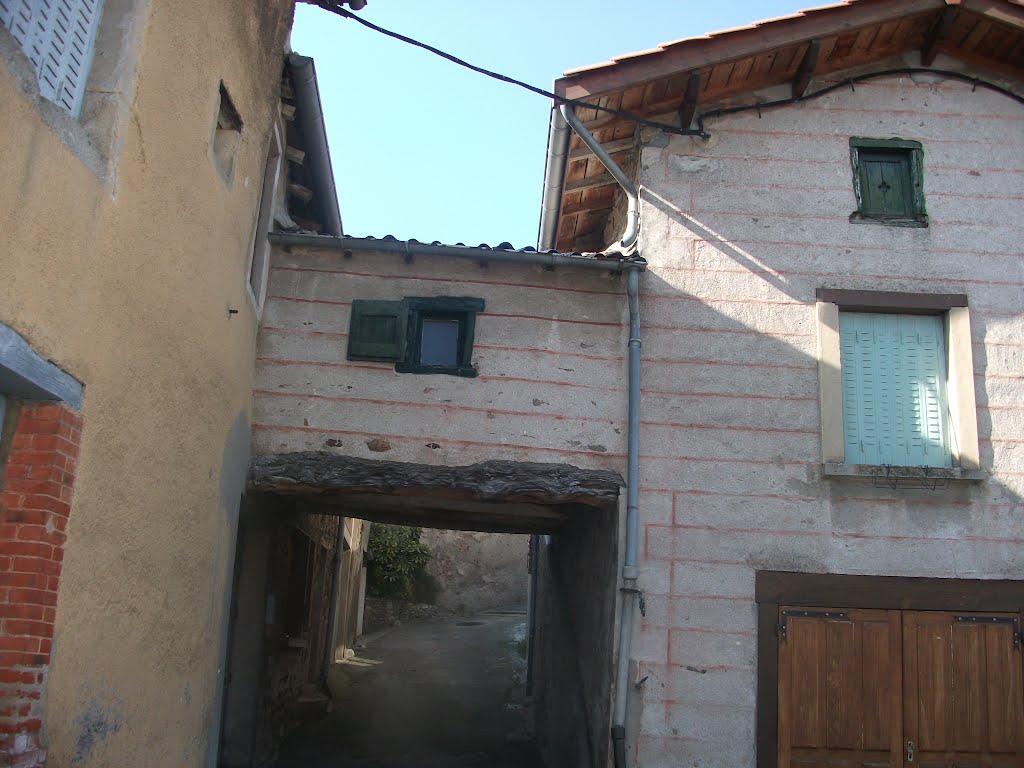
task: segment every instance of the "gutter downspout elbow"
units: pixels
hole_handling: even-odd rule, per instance
[[[634,185],[601,145],[579,120],[575,115],[572,106],[568,104],[561,104],[560,109],[561,115],[568,124],[605,167],[627,195],[627,219],[626,226],[621,238],[620,247],[625,251],[631,249],[637,241],[639,225],[639,214],[638,193]]]

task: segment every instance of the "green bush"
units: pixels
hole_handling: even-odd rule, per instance
[[[407,599],[412,596],[415,579],[432,556],[428,547],[420,541],[421,529],[402,526],[373,523],[371,527],[368,550],[373,556],[368,566],[368,590],[377,597]]]

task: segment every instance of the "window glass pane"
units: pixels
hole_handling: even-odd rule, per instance
[[[950,466],[951,460],[947,438],[946,365],[943,318],[936,316],[843,312],[840,316],[840,343],[846,463],[905,466]]]
[[[453,367],[458,365],[458,348],[460,324],[459,319],[424,317],[422,321],[422,329],[420,351],[420,364],[426,365],[449,366]]]

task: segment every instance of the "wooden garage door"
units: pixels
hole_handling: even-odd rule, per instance
[[[1019,616],[1007,614],[962,614],[906,611],[781,608],[780,613],[778,736],[780,768],[865,768],[871,767],[974,768],[1019,768],[1024,765],[1024,682],[1018,636]]]

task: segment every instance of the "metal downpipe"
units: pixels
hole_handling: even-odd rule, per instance
[[[572,106],[567,104],[561,104],[560,112],[567,123],[601,162],[624,191],[628,201],[626,226],[621,238],[620,247],[625,251],[633,247],[637,240],[639,223],[639,216],[638,193],[634,185],[601,145],[579,120],[575,115]]]
[[[640,594],[637,585],[638,572],[637,565],[639,473],[641,331],[639,305],[639,269],[628,270],[627,289],[630,328],[628,346],[627,503],[625,527],[625,548],[620,591],[623,595],[612,726],[613,751],[615,768],[626,768],[625,730],[629,695],[629,667],[637,598]],[[639,222],[639,202],[636,188],[601,145],[576,117],[571,106],[564,104],[560,107],[561,114],[572,129],[599,159],[628,196],[627,221],[620,243],[624,251],[634,247],[638,238]]]
[[[569,142],[571,134],[567,124],[556,108],[552,108],[544,177],[544,186],[538,236],[538,249],[551,249],[555,247],[558,221],[561,204],[560,191],[562,187],[567,163]]]
[[[637,588],[638,512],[639,485],[640,379],[641,347],[639,301],[639,272],[631,271],[628,275],[627,289],[630,323],[628,350],[627,498],[627,507],[625,529],[625,548],[622,575],[622,587],[623,601],[616,675],[616,695],[613,712],[612,735],[616,768],[626,768],[625,731],[629,694],[629,667],[636,603],[639,593]]]

